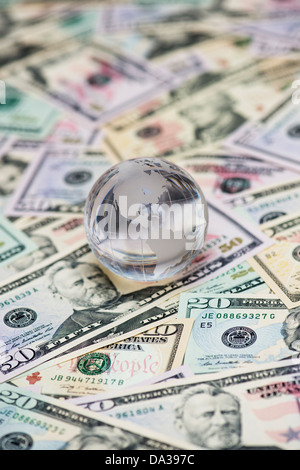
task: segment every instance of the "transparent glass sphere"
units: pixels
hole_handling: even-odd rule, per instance
[[[92,188],[86,201],[84,218],[86,234],[90,247],[102,265],[118,275],[138,281],[155,281],[174,276],[189,265],[203,245],[205,237],[208,219],[207,205],[200,187],[188,173],[177,165],[160,158],[137,158],[122,162],[113,166],[98,179]]]

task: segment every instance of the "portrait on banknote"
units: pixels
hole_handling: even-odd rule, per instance
[[[283,324],[282,332],[286,343],[290,350],[300,353],[300,311],[295,311],[289,313]]]
[[[241,126],[246,119],[234,109],[234,103],[233,99],[228,93],[222,92],[216,92],[216,94],[205,99],[197,103],[191,105],[185,109],[184,108],[178,113],[182,116],[189,120],[194,128],[194,139],[203,143],[213,143],[217,139],[221,139],[233,132],[236,128]]]
[[[62,300],[66,301],[72,306],[73,312],[59,327],[53,335],[54,340],[64,337],[73,332],[96,322],[101,323],[101,326],[106,326],[125,314],[139,308],[139,301],[149,297],[153,293],[159,291],[159,287],[150,286],[135,292],[125,294],[121,294],[118,289],[104,273],[99,265],[89,260],[85,261],[74,260],[70,258],[60,261],[51,265],[46,272],[46,282],[49,290],[58,302]]]
[[[17,184],[21,177],[27,165],[24,161],[13,156],[8,154],[4,154],[0,160],[0,196],[7,196],[13,193],[16,188]]]
[[[31,253],[10,264],[10,269],[16,271],[14,272],[19,272],[29,268],[30,267],[41,262],[50,256],[55,255],[58,251],[55,246],[50,237],[43,235],[36,234],[30,237],[32,241],[37,245],[37,249]]]
[[[50,291],[56,296],[62,297],[70,301],[73,307],[73,313],[59,328],[54,335],[54,338],[63,337],[77,329],[95,321],[101,320],[104,325],[110,323],[113,318],[105,309],[116,303],[120,296],[115,288],[106,276],[102,272],[100,268],[95,264],[70,260],[66,260],[54,264],[48,270],[46,274]]]
[[[250,450],[250,447],[243,444],[242,431],[243,426],[239,400],[235,395],[224,390],[214,385],[208,384],[200,384],[189,388],[181,393],[174,408],[176,426],[187,439],[199,447],[209,450]],[[251,449],[262,450],[270,450],[273,448],[262,447],[258,446]]]
[[[121,450],[125,451],[134,450],[147,450],[147,447],[139,447],[139,441],[143,441],[138,436],[115,427],[108,426],[102,425],[104,426],[95,426],[87,429],[83,428],[80,434],[74,437],[69,441],[65,443],[61,450],[67,450],[71,451],[78,450]]]

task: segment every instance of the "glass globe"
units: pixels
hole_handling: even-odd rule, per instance
[[[124,161],[112,167],[100,176],[90,191],[85,206],[84,220],[86,233],[89,245],[101,264],[120,276],[138,281],[155,281],[174,276],[190,264],[202,247],[205,237],[208,219],[207,205],[200,187],[188,173],[177,165],[160,158],[138,158]]]

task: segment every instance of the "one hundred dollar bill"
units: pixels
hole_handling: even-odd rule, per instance
[[[296,358],[271,363],[259,368],[250,366],[237,370],[228,370],[221,373],[207,374],[177,381],[172,383],[161,384],[125,390],[116,394],[104,394],[71,399],[70,402],[101,415],[105,415],[136,424],[142,424],[152,430],[162,432],[202,449],[211,450],[300,450],[299,396],[300,362]]]
[[[41,150],[40,155],[34,159],[23,177],[6,207],[5,213],[10,216],[27,216],[46,215],[83,214],[85,202],[91,188],[100,176],[116,162],[104,152],[91,150],[84,148],[61,146],[51,146]]]
[[[87,354],[47,368],[47,363],[43,364],[41,368],[36,368],[28,374],[23,374],[12,381],[14,385],[36,391],[43,394],[61,398],[89,395],[104,392],[114,391],[126,387],[131,387],[142,382],[154,379],[165,372],[178,367],[182,364],[193,323],[193,319],[181,319],[170,321],[138,335],[99,349]]]
[[[249,258],[249,262],[269,286],[290,310],[300,305],[300,285],[299,287],[300,271],[299,263],[300,259],[300,212],[277,218],[259,226],[264,233],[268,234],[275,242],[271,249],[266,249],[252,258]],[[300,350],[300,345],[297,349]]]
[[[1,416],[0,431],[0,450],[7,450],[122,450],[166,450],[189,449],[190,445],[152,431],[141,426],[137,426],[104,416],[100,416],[68,403],[38,394],[7,384],[0,384],[0,412]]]
[[[248,294],[237,294],[230,296],[225,294],[181,293],[180,298],[178,318],[194,318],[194,324],[185,355],[184,364],[188,365],[195,374],[216,372],[226,369],[244,367],[248,364],[264,365],[275,360],[282,360],[295,352],[285,340],[291,319],[290,313],[282,301],[272,295],[260,297],[258,292],[254,297]]]

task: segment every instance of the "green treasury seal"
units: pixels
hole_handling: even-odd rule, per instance
[[[110,358],[106,354],[93,352],[94,353],[87,354],[80,358],[77,365],[78,370],[82,373],[86,375],[96,375],[100,374],[104,372],[110,368],[111,362]]]

